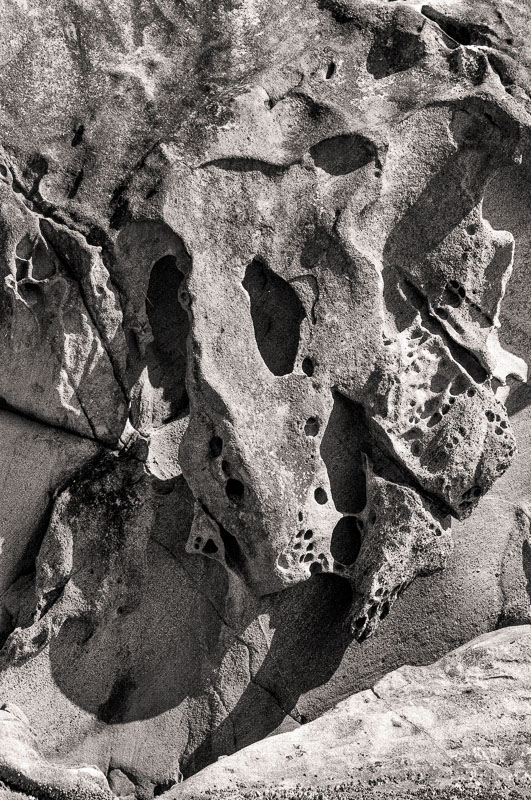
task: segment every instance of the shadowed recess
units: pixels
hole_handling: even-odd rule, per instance
[[[186,344],[189,328],[188,315],[179,303],[179,292],[184,275],[178,267],[176,257],[169,255],[157,260],[151,271],[146,301],[146,310],[153,336],[153,342],[148,349],[147,355],[149,379],[152,386],[161,390],[163,403],[160,411],[156,410],[157,418],[153,420],[154,428],[175,418],[188,408],[188,399],[185,386],[186,362]]]
[[[327,469],[333,501],[337,510],[347,514],[358,513],[364,508],[366,502],[365,475],[363,470],[362,451],[369,447],[369,437],[364,412],[361,406],[335,391],[332,411],[321,443],[320,452]]]
[[[236,733],[238,750],[272,733],[296,706],[300,697],[315,688],[327,683],[338,668],[351,638],[346,622],[352,601],[352,589],[348,581],[333,574],[319,574],[302,583],[263,600],[263,610],[268,612],[273,636],[266,656],[228,717],[209,733],[197,747],[181,764],[182,773],[187,777],[215,760],[218,755],[218,742],[225,741],[233,742]],[[295,716],[302,722],[307,721],[295,711]]]
[[[330,551],[334,560],[345,566],[351,566],[356,560],[360,550],[361,544],[361,530],[357,519],[352,516],[344,516],[337,523],[332,533]]]
[[[335,176],[347,174],[359,169],[376,158],[376,149],[373,143],[365,137],[358,134],[346,134],[325,139],[310,148],[310,154],[316,166]]]
[[[305,315],[301,301],[290,284],[272,271],[260,260],[254,259],[247,268],[242,285],[250,296],[251,314],[257,346],[264,362],[272,374],[279,376],[292,373],[299,345],[300,333],[300,325]]]
[[[425,46],[418,34],[413,32],[396,27],[391,29],[383,30],[378,33],[370,49],[367,60],[367,70],[377,79],[385,78],[393,74],[410,69],[424,56]]]
[[[428,5],[423,5],[421,11],[423,15],[437,24],[441,30],[457,44],[467,46],[473,45],[478,46],[487,46],[493,43],[498,44],[498,36],[488,25],[471,21],[461,21],[447,13],[443,13]]]

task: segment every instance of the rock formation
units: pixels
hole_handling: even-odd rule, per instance
[[[373,785],[376,797],[414,797],[415,787],[424,784],[437,788],[488,785],[496,790],[496,797],[505,797],[510,790],[519,790],[527,798],[531,785],[530,759],[528,746],[531,718],[528,712],[528,699],[531,686],[531,627],[521,626],[483,635],[427,667],[404,667],[387,675],[372,688],[348,698],[316,720],[297,730],[262,741],[214,764],[166,794],[167,800],[215,797],[252,797],[254,792],[294,791],[312,788],[318,797],[319,790],[350,789],[346,797],[364,797],[360,789]],[[454,796],[460,798],[460,792],[454,789]]]
[[[406,0],[35,0],[30,9],[16,0],[2,0],[0,146],[0,399],[1,455],[0,698],[29,717],[42,758],[68,769],[91,763],[104,773],[114,794],[148,800],[215,760],[275,731],[298,727],[402,663],[427,663],[485,630],[531,621],[528,439],[531,434],[526,363],[530,361],[527,263],[531,250],[528,193],[530,171],[529,12],[524,3],[495,0],[419,3]]]

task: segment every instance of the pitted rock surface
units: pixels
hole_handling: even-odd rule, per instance
[[[529,264],[530,92],[529,11],[524,3],[315,0],[50,1],[25,4],[0,0],[3,23],[0,38],[2,113],[0,120],[0,423],[1,429],[0,696],[25,710],[44,757],[65,765],[98,764],[117,795],[150,799],[214,760],[273,732],[299,726],[402,663],[427,663],[485,630],[530,621],[529,464]]]

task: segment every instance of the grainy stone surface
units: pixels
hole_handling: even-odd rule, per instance
[[[259,791],[261,796],[304,795],[304,788],[312,789],[310,795],[341,796],[341,789],[351,789],[353,797],[372,791],[398,797],[411,796],[423,786],[432,786],[441,792],[459,784],[464,788],[498,790],[500,798],[510,793],[529,797],[531,778],[529,752],[530,718],[528,706],[531,683],[531,626],[517,626],[481,636],[428,667],[404,667],[387,675],[372,688],[348,698],[316,720],[298,729],[255,744],[208,767],[166,794],[166,798],[244,797]]]
[[[530,84],[529,10],[525,2],[411,2],[399,0],[33,0],[0,0],[0,425],[1,431],[0,700],[17,705],[29,718],[44,765],[98,765],[115,795],[149,800],[218,758],[276,732],[297,728],[404,663],[425,665],[486,630],[530,622],[529,457],[531,426],[526,364],[530,361],[529,276]]]

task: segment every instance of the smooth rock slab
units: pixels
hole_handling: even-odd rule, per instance
[[[354,781],[367,785],[376,781],[410,784],[412,777],[420,775],[437,787],[456,778],[477,779],[486,786],[531,786],[531,717],[528,712],[531,693],[531,626],[517,626],[481,636],[427,667],[403,667],[382,678],[373,688],[351,696],[318,719],[293,731],[268,738],[214,764],[164,795],[167,799],[201,797],[235,789],[286,790],[301,786],[317,788]]]

